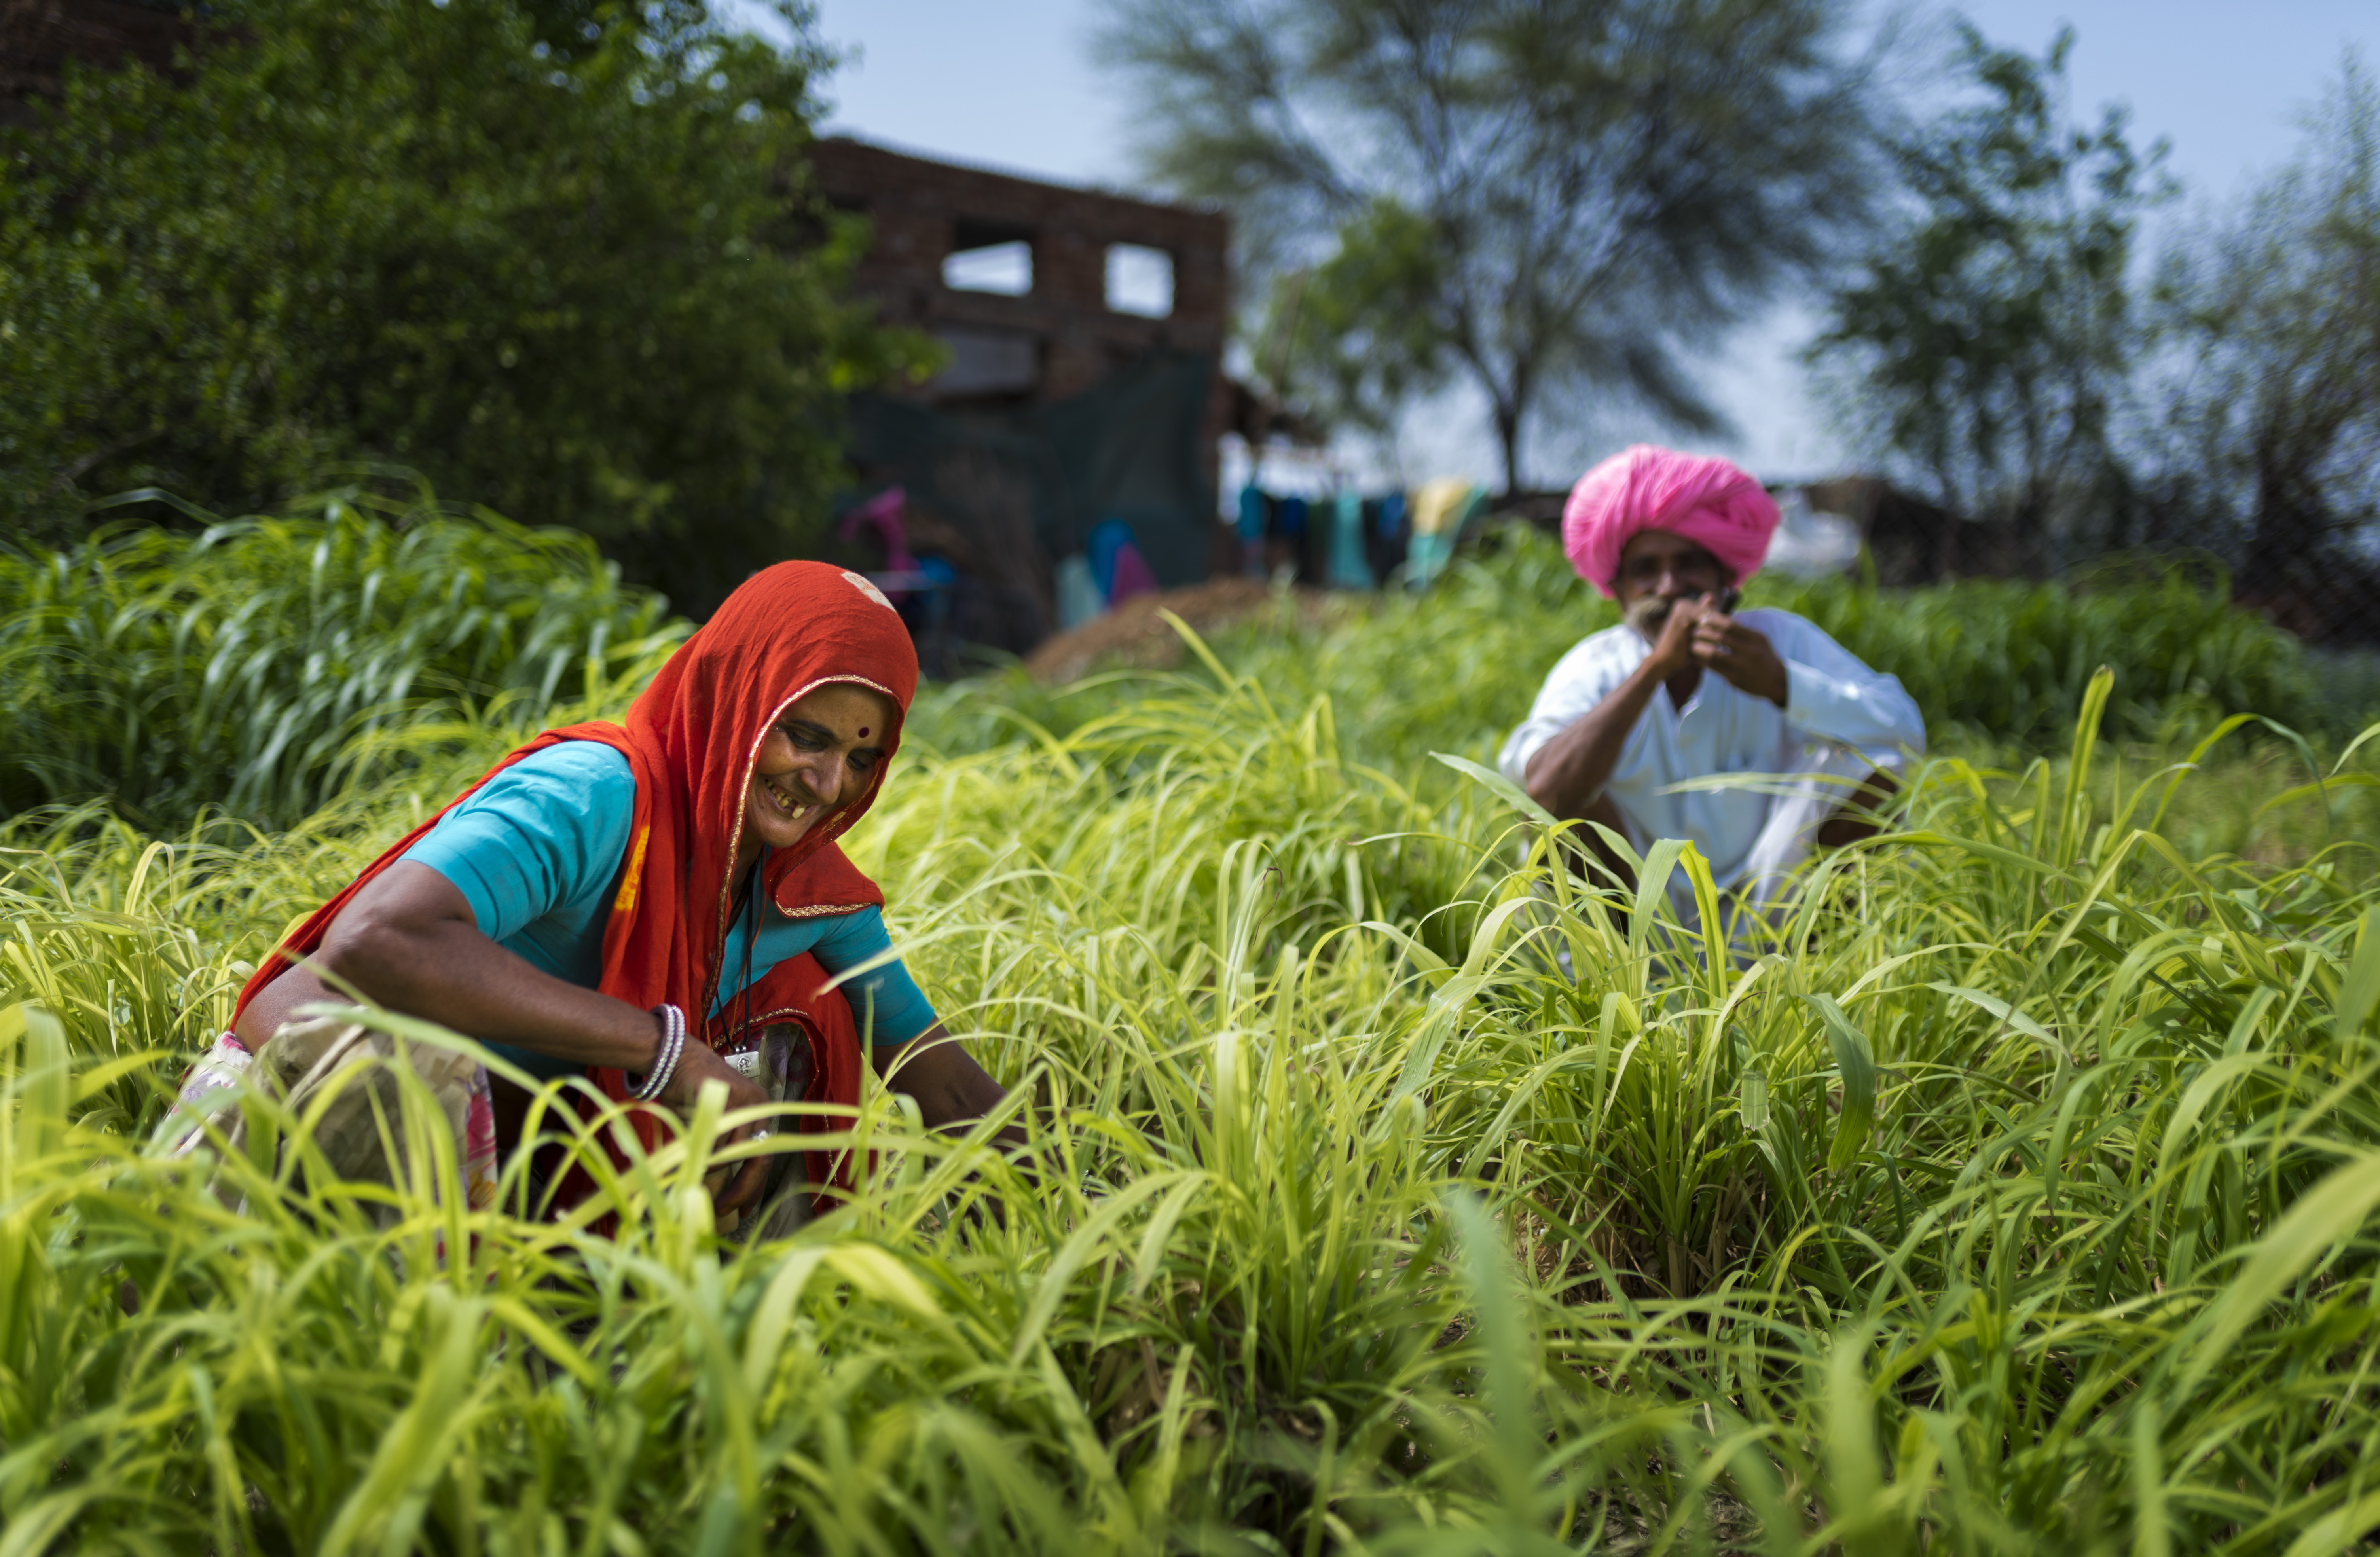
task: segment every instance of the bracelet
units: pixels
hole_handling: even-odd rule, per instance
[[[653,1067],[635,1094],[636,1101],[650,1101],[657,1099],[669,1084],[681,1059],[687,1034],[686,1019],[680,1007],[665,1003],[652,1012],[663,1022],[663,1033]]]
[[[680,1007],[666,1003],[653,1009],[652,1014],[661,1018],[663,1026],[663,1035],[657,1049],[653,1066],[631,1095],[633,1101],[651,1101],[658,1098],[672,1079],[683,1052],[687,1035],[686,1019]]]

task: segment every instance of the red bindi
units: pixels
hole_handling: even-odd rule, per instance
[[[863,738],[868,736],[869,730],[866,727],[861,727],[858,732],[858,736]]]

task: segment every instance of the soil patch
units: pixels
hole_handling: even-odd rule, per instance
[[[1044,641],[1025,659],[1026,667],[1038,680],[1052,684],[1075,680],[1097,668],[1169,669],[1180,663],[1185,651],[1182,639],[1159,613],[1169,610],[1202,635],[1273,608],[1277,596],[1262,579],[1223,578],[1135,597],[1087,623]],[[1321,605],[1318,591],[1295,591],[1302,615],[1318,616]]]

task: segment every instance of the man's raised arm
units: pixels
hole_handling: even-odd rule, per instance
[[[1650,651],[1617,687],[1529,756],[1518,779],[1531,797],[1559,819],[1598,821],[1618,828],[1617,811],[1597,803],[1631,735],[1653,698],[1670,678],[1697,665],[1693,651],[1694,628],[1703,607],[1688,600],[1673,607]]]

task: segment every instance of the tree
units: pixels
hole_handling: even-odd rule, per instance
[[[1849,366],[1853,395],[1874,424],[1869,430],[1955,513],[2010,521],[2028,541],[2050,540],[2123,506],[2127,477],[2116,452],[2119,413],[2134,362],[2136,335],[2129,276],[2136,228],[2144,208],[2167,196],[2161,141],[2143,158],[2130,146],[2122,109],[2107,109],[2096,129],[2070,123],[2065,112],[2065,70],[2074,34],[2062,30],[2042,58],[1992,46],[1962,22],[1954,70],[1981,93],[1894,140],[1889,152],[1910,202],[1904,215],[1877,233],[1855,279],[1832,294],[1829,322],[1806,359]]]
[[[1562,395],[1633,396],[1692,429],[1718,424],[1679,361],[1791,277],[1825,261],[1835,234],[1860,213],[1868,178],[1869,72],[1836,55],[1834,8],[1811,0],[1114,0],[1099,53],[1141,87],[1149,111],[1148,172],[1182,193],[1230,202],[1241,219],[1247,272],[1272,290],[1255,366],[1277,392],[1345,425],[1378,430],[1425,391],[1460,377],[1486,394],[1509,488],[1521,485],[1524,431]]]
[[[1278,278],[1259,329],[1257,371],[1278,398],[1305,411],[1320,423],[1392,445],[1402,412],[1417,399],[1449,383],[1451,353],[1433,309],[1446,280],[1431,225],[1392,198],[1379,198],[1350,220],[1340,232],[1336,251],[1319,264]],[[1518,456],[1508,447],[1508,466]]]
[[[759,564],[799,547],[839,470],[835,419],[843,392],[902,370],[908,348],[840,296],[857,237],[812,205],[798,177],[826,54],[808,40],[784,52],[721,30],[698,0],[628,7],[563,0],[221,0],[196,57],[169,79],[142,70],[78,71],[42,125],[0,142],[0,505],[17,528],[62,539],[79,530],[84,498],[154,484],[218,509],[264,506],[344,462],[391,461],[524,521],[588,529],[636,577],[699,612]],[[808,14],[786,7],[799,38],[811,38]]]
[[[2175,354],[2165,379],[2161,496],[2191,535],[2236,556],[2246,590],[2286,590],[2338,575],[2341,546],[2354,531],[2380,521],[2380,86],[2352,53],[2308,124],[2301,155],[2254,190],[2228,220],[2207,222],[2168,255],[2157,286],[2162,339]],[[2366,592],[2362,626],[2367,635],[2380,626]]]

